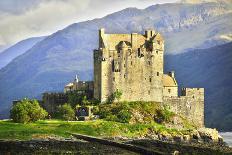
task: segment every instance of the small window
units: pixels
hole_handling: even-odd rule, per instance
[[[126,64],[124,64],[124,69],[126,66]]]
[[[148,61],[148,64],[151,65],[151,61]]]
[[[142,56],[141,55],[141,52],[139,47],[138,49],[138,57]]]
[[[131,60],[131,65],[133,65],[132,61]]]
[[[113,77],[113,81],[115,82],[115,77]]]
[[[159,76],[159,72],[157,72],[157,76]]]
[[[149,81],[152,82],[152,78],[150,76]]]
[[[168,92],[171,93],[171,89],[168,89]]]
[[[126,74],[124,74],[124,78],[126,78]]]
[[[156,54],[158,54],[158,50],[156,50]]]

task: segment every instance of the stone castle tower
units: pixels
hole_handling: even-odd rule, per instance
[[[104,29],[99,30],[99,49],[94,51],[94,93],[94,97],[102,101],[102,102],[106,101],[107,97],[117,90],[115,89],[122,91],[122,95],[121,100],[134,101],[140,100],[147,101],[153,101],[162,102],[163,98],[163,84],[162,80],[163,74],[163,63],[164,41],[160,34],[152,30],[147,30],[144,35],[139,34],[135,33],[129,34],[105,34]]]
[[[119,89],[122,93],[121,101],[150,101],[159,102],[170,107],[171,110],[182,115],[184,115],[194,123],[199,126],[204,126],[204,88],[183,88],[179,97],[178,92],[178,85],[176,81],[174,72],[169,72],[168,74],[164,74],[163,67],[164,69],[164,39],[160,34],[153,30],[146,30],[144,35],[135,33],[129,34],[106,34],[103,29],[99,29],[99,48],[94,51],[94,97],[102,102],[105,102],[109,96]]]

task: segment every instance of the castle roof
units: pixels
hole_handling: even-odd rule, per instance
[[[175,78],[172,77],[166,74],[163,74],[163,86],[166,87],[177,87],[178,86],[176,81]]]
[[[69,83],[64,87],[72,87],[73,85],[73,83]]]

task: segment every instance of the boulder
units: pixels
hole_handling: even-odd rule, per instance
[[[216,129],[206,128],[202,128],[198,129],[198,132],[200,136],[203,140],[205,142],[214,142],[218,143],[220,138],[217,130]]]

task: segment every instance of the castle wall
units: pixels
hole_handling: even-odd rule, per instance
[[[202,88],[183,88],[181,94],[181,96],[177,97],[164,97],[163,104],[169,107],[171,111],[183,116],[193,123],[197,126],[199,127],[203,127],[204,125],[204,89]]]
[[[43,93],[42,102],[43,100],[42,107],[51,115],[52,115],[57,111],[57,107],[60,105],[62,105],[68,102],[68,95],[65,93]]]
[[[175,86],[172,87],[164,86],[163,91],[163,96],[168,97],[173,97],[171,96],[176,97],[178,96],[178,87],[173,87]]]

